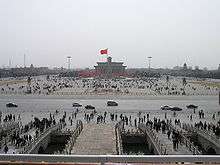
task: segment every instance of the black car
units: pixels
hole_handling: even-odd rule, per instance
[[[82,107],[82,105],[78,103],[73,103],[72,106],[75,107]]]
[[[188,109],[197,109],[199,107],[193,104],[191,104],[186,106]]]
[[[18,107],[18,105],[14,103],[9,102],[11,103],[6,104],[6,107]]]
[[[85,109],[95,109],[95,107],[91,105],[87,105],[86,104]]]
[[[172,109],[171,107],[171,111],[182,111],[182,108],[177,107],[173,107]]]
[[[118,103],[114,101],[108,101],[107,104],[107,106],[118,106]]]
[[[162,110],[171,110],[173,108],[171,106],[165,105],[166,106],[162,106],[161,109]]]

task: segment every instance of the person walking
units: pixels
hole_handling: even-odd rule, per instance
[[[7,144],[6,144],[4,148],[5,155],[6,153],[7,155],[8,149],[9,151]]]
[[[168,129],[167,135],[169,140],[170,140],[171,131],[169,130]]]
[[[2,120],[2,111],[0,111],[0,124]]]
[[[137,126],[137,119],[135,117],[134,124],[136,128]]]
[[[212,119],[215,120],[215,114],[214,112]]]
[[[173,148],[174,151],[176,151],[176,143],[174,135],[172,135]]]

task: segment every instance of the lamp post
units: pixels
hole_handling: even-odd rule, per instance
[[[151,61],[152,57],[150,55],[148,58],[149,67],[149,71],[151,66]]]
[[[68,62],[68,70],[70,70],[70,64],[71,56],[67,56]]]
[[[26,68],[26,54],[24,54],[24,60],[23,58],[24,62],[24,68]]]

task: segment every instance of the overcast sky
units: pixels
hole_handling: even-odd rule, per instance
[[[36,66],[61,67],[67,67],[67,56],[72,56],[71,67],[78,68],[93,67],[97,61],[105,61],[105,56],[99,55],[99,50],[103,48],[109,48],[109,55],[113,56],[113,61],[123,61],[129,68],[134,67],[147,67],[147,57],[152,55],[152,67],[172,67],[178,65],[182,66],[184,62],[193,67],[197,65],[202,68],[206,66],[211,69],[216,69],[220,62],[220,0],[0,0],[0,67],[9,65],[9,59],[12,59],[12,66],[23,66],[23,57],[26,53],[26,64],[29,65],[32,63]]]

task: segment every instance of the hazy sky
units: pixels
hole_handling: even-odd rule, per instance
[[[184,62],[193,67],[197,65],[202,68],[206,66],[209,68],[216,69],[220,62],[220,0],[0,0],[0,67],[9,65],[9,59],[12,59],[12,66],[23,66],[23,57],[25,52],[27,65],[34,64],[34,66],[62,67],[67,67],[67,55],[72,56],[71,68],[78,68],[93,67],[97,61],[105,61],[105,56],[98,55],[101,48],[109,48],[109,54],[113,57],[113,61],[124,61],[128,67],[147,67],[147,57],[152,55],[152,67],[172,67],[176,65],[183,65]]]

